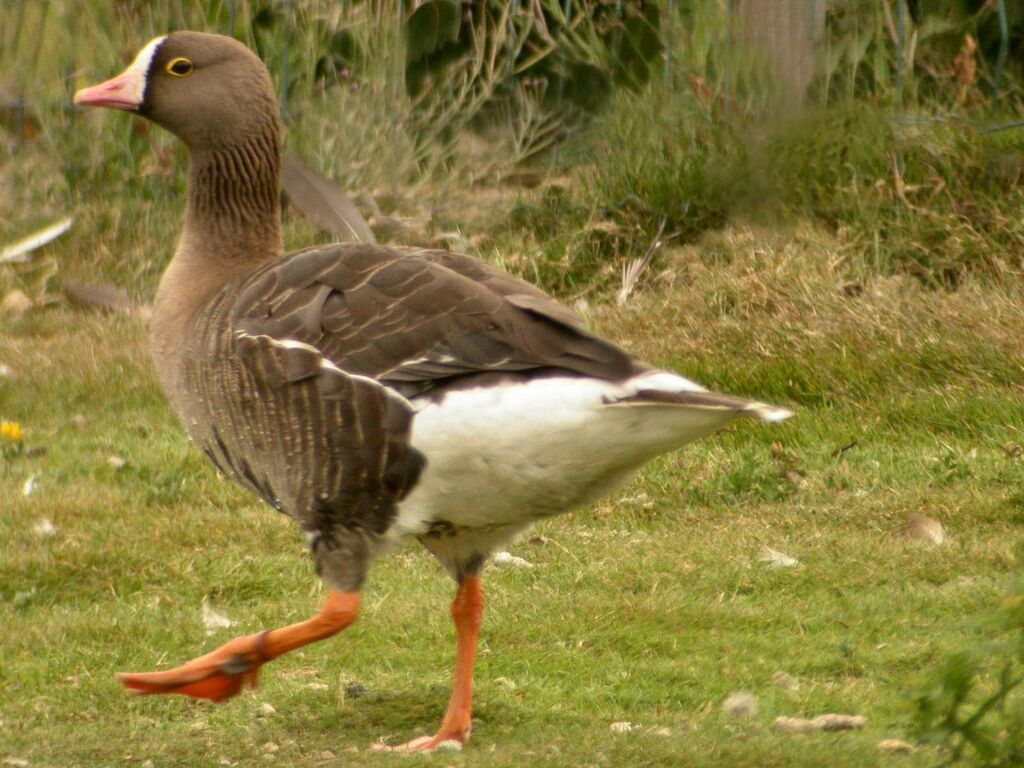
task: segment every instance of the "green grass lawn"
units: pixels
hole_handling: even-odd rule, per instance
[[[0,332],[0,360],[12,370],[0,383],[0,416],[23,425],[25,453],[0,463],[0,756],[43,766],[386,765],[398,762],[489,766],[930,765],[939,757],[926,747],[907,757],[878,751],[881,739],[908,738],[914,700],[945,655],[986,640],[986,626],[976,616],[1004,596],[1024,522],[1024,463],[1013,447],[1024,442],[1021,292],[966,283],[956,292],[929,292],[910,278],[875,278],[849,289],[830,240],[812,229],[776,232],[735,227],[667,255],[660,269],[623,308],[599,299],[587,311],[594,326],[655,363],[671,366],[711,386],[795,406],[798,416],[779,426],[743,425],[654,463],[617,497],[537,528],[511,548],[531,569],[491,566],[484,575],[488,600],[477,679],[475,732],[465,752],[408,758],[369,752],[376,739],[405,740],[436,727],[446,702],[455,644],[447,610],[454,585],[416,544],[378,562],[366,587],[364,615],[350,631],[266,666],[260,688],[222,706],[171,697],[139,698],[122,691],[114,673],[168,667],[234,636],[306,618],[320,605],[320,589],[296,527],[224,479],[187,442],[164,401],[146,358],[144,324],[138,318],[38,306]],[[86,272],[84,251],[116,253],[142,247],[155,226],[142,217],[120,241],[83,229],[49,251],[58,262]],[[828,712],[865,715],[864,731],[793,736],[771,730],[777,716],[813,716]],[[946,542],[930,547],[905,535],[907,514],[926,514],[945,526]],[[757,696],[757,712],[737,719],[722,712],[722,702],[738,690]],[[200,614],[204,598],[237,624],[208,636]],[[774,569],[758,559],[766,546],[798,559],[799,565]],[[53,536],[33,532],[45,517],[57,528]],[[638,728],[615,734],[609,726],[623,720]]]

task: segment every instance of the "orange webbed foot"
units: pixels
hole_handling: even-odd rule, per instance
[[[225,701],[238,694],[246,684],[253,688],[257,686],[260,666],[272,658],[267,652],[266,641],[267,631],[259,634],[236,638],[210,653],[167,671],[144,673],[123,673],[118,676],[123,685],[144,695],[176,693],[218,702]]]

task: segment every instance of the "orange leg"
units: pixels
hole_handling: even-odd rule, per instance
[[[123,685],[144,694],[177,693],[219,702],[234,697],[246,683],[256,688],[259,669],[264,663],[298,648],[334,635],[354,622],[359,612],[359,594],[332,590],[319,613],[312,618],[286,627],[235,638],[217,649],[176,668],[167,671],[146,673],[122,673],[119,677]]]
[[[432,737],[422,737],[395,747],[380,746],[380,748],[398,751],[432,751],[446,742],[455,742],[460,746],[465,744],[469,737],[471,729],[473,673],[484,604],[483,590],[480,576],[471,576],[461,582],[451,608],[452,617],[455,623],[457,640],[455,680],[446,713],[436,734]]]

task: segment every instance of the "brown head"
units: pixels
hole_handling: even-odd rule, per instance
[[[246,142],[258,134],[277,129],[278,109],[270,76],[263,62],[243,44],[229,37],[204,33],[181,31],[156,38],[148,43],[123,73],[101,84],[80,90],[74,96],[75,105],[108,107],[133,112],[149,119],[175,134],[190,148],[216,149]]]

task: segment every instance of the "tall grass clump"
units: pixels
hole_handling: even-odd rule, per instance
[[[683,239],[691,239],[704,230],[720,227],[732,210],[737,193],[737,182],[749,160],[740,122],[723,115],[720,108],[703,104],[692,93],[680,92],[656,82],[638,98],[627,95],[616,105],[597,144],[595,155],[602,157],[615,157],[614,163],[597,163],[594,167],[594,199],[616,219],[653,233],[664,219],[668,231]]]
[[[763,143],[752,168],[765,200],[793,215],[816,218],[838,234],[849,268],[860,274],[909,273],[932,285],[955,286],[967,274],[1002,276],[1024,270],[1024,190],[1019,183],[1024,169],[1024,132],[986,133],[962,122],[943,121],[924,111],[911,114],[853,103],[813,117]]]
[[[849,45],[833,64],[836,71],[845,60],[846,74],[832,72],[826,104],[813,105],[797,119],[772,113],[750,58],[726,33],[730,20],[722,15],[718,24],[694,24],[677,46],[700,54],[678,59],[676,70],[663,81],[652,82],[639,94],[621,93],[596,134],[597,157],[615,156],[615,162],[595,164],[592,203],[622,222],[651,234],[664,218],[675,236],[686,240],[734,215],[778,214],[813,219],[838,234],[852,273],[908,273],[933,286],[956,286],[968,273],[1001,277],[1024,269],[1024,186],[1024,127],[1013,122],[1023,114],[1015,99],[1008,99],[1007,111],[995,117],[962,102],[961,114],[951,113],[964,90],[955,90],[949,100],[897,105],[896,80],[908,81],[910,70],[896,79],[891,59],[879,59],[872,71],[864,49],[854,63]],[[887,28],[873,32],[888,42]],[[975,89],[978,83],[963,81],[966,88]]]
[[[874,0],[850,0],[828,6],[827,33],[818,91],[821,101],[830,104],[857,97],[910,104],[929,102],[964,108],[1019,105],[1024,65],[1021,55],[1024,26],[1024,7],[1012,0],[902,0],[891,3]],[[1006,13],[1005,36],[1001,14]]]
[[[928,97],[913,101],[914,61],[899,63],[880,53],[894,46],[889,25],[873,17],[859,48],[851,42],[858,36],[844,38],[841,53],[830,58],[818,102],[797,115],[781,115],[772,106],[771,89],[733,33],[725,10],[715,8],[692,16],[673,47],[691,52],[675,59],[674,68],[638,93],[620,92],[592,136],[594,157],[615,157],[615,161],[593,164],[591,205],[650,239],[664,220],[671,235],[686,241],[736,215],[812,219],[837,235],[851,275],[907,273],[932,286],[955,286],[969,274],[1000,278],[1024,270],[1024,185],[1024,124],[1018,124],[1023,111],[1011,83],[1004,76],[1001,112],[989,114],[989,102],[978,99],[983,70],[950,46],[933,48],[925,61],[934,62],[943,50],[950,51],[950,86],[941,100],[937,75],[926,80]],[[925,35],[953,34],[957,29],[924,19],[920,27]]]
[[[737,216],[778,221],[808,220],[834,234],[851,280],[873,275],[909,274],[931,287],[956,287],[969,275],[1000,280],[1024,269],[1024,224],[1021,219],[1024,130],[1020,87],[1010,66],[998,73],[975,38],[991,26],[992,14],[985,10],[944,14],[942,3],[923,4],[900,19],[875,2],[830,6],[820,74],[808,90],[809,105],[793,114],[779,114],[779,89],[758,54],[745,44],[731,4],[681,2],[660,26],[666,52],[664,66],[636,88],[619,88],[588,129],[556,153],[573,167],[580,182],[564,194],[547,193],[516,208],[508,225],[535,240],[534,278],[562,294],[615,286],[621,267],[659,241],[687,242]]]

